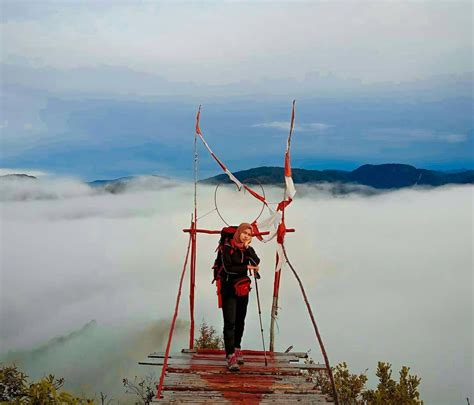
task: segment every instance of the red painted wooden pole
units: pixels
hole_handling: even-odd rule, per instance
[[[271,310],[270,331],[270,342],[269,349],[272,353],[274,350],[274,344],[275,336],[274,332],[276,319],[278,312],[278,294],[279,286],[280,282],[281,270],[277,272],[275,270],[274,280],[273,297]],[[279,259],[278,258],[278,253],[276,253],[276,257],[275,268],[277,267]]]
[[[191,236],[191,250],[190,273],[190,291],[189,295],[190,305],[190,321],[189,344],[189,348],[191,351],[194,347],[194,303],[195,281],[196,253],[196,233],[195,231],[197,222],[193,221],[191,229],[192,229],[190,236]]]
[[[178,314],[182,288],[190,251],[191,241],[192,239],[190,234],[184,263],[179,283],[178,291],[175,305],[175,309],[174,313],[170,327],[165,353],[163,365],[161,372],[159,383],[157,386],[157,394],[156,399],[160,400],[167,368],[168,364],[169,353],[170,351],[174,329],[176,321]]]

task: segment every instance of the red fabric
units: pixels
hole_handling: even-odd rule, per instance
[[[234,285],[235,290],[235,294],[239,297],[246,296],[249,294],[250,290],[251,280],[247,277],[236,281]]]
[[[290,155],[288,150],[285,155],[285,171],[284,173],[285,177],[292,177],[292,174],[290,160]]]
[[[237,229],[237,227],[235,226],[226,226],[228,227],[224,227],[221,231],[218,232],[223,233],[221,232],[230,233],[235,233]]]
[[[216,161],[219,165],[224,171],[225,172],[229,171],[228,170],[223,163],[219,160],[215,154],[211,152],[211,154]]]
[[[199,107],[196,119],[196,133],[200,135],[202,135],[200,128],[200,120],[201,106],[199,106]]]
[[[283,221],[279,224],[277,232],[277,241],[280,245],[281,244],[283,243],[286,232],[286,227],[284,222]]]
[[[253,190],[249,187],[244,184],[243,187],[253,196],[265,204],[267,204],[267,203],[264,197],[259,194]]]
[[[290,197],[289,199],[281,201],[278,205],[277,207],[277,211],[283,211],[286,206],[288,206],[292,201],[292,199]]]
[[[256,236],[258,240],[262,241],[263,239],[257,225],[256,219],[251,225],[252,227],[252,234]],[[267,233],[268,235],[268,232]]]
[[[232,247],[240,250],[245,250],[245,248],[243,244],[244,243],[237,244],[233,238],[230,243]],[[231,248],[231,252],[233,251]]]

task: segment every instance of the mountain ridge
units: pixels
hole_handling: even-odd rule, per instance
[[[396,189],[414,186],[430,186],[435,187],[450,184],[474,184],[474,170],[467,169],[444,171],[421,169],[411,165],[395,163],[377,164],[365,164],[351,171],[332,169],[317,170],[296,168],[292,169],[292,176],[295,184],[326,183],[344,185],[359,185],[371,187],[377,189]],[[262,166],[234,172],[234,175],[242,182],[250,184],[284,185],[284,168],[277,166]],[[91,188],[101,188],[111,193],[118,193],[137,180],[144,182],[157,181],[171,184],[173,180],[168,177],[152,174],[143,176],[127,176],[114,179],[103,179],[86,182]],[[220,174],[198,181],[202,184],[218,184],[231,182],[226,174]],[[33,176],[17,173],[0,176],[0,179],[11,180],[38,180]]]
[[[292,176],[295,184],[314,183],[331,183],[358,184],[379,189],[396,189],[418,185],[433,186],[440,186],[448,184],[474,184],[474,170],[447,172],[424,169],[419,169],[411,165],[394,163],[377,165],[365,164],[352,171],[336,170],[330,170],[292,169]],[[260,183],[265,184],[284,184],[284,167],[276,167],[264,166],[235,172],[234,174],[240,181],[250,184]],[[201,182],[207,184],[230,183],[230,180],[225,173],[202,180]]]

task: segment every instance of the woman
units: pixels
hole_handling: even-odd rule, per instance
[[[244,363],[241,351],[241,341],[243,333],[248,302],[248,292],[250,284],[250,279],[247,275],[249,271],[254,271],[255,275],[259,270],[259,264],[260,260],[253,249],[250,245],[252,238],[252,226],[247,223],[240,224],[235,233],[233,239],[225,243],[222,254],[223,271],[221,278],[221,290],[222,306],[224,322],[224,341],[229,371],[239,371],[239,365]]]

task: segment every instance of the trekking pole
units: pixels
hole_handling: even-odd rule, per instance
[[[258,307],[259,320],[260,324],[262,340],[263,349],[264,353],[265,366],[267,366],[267,360],[265,346],[263,328],[262,323],[261,312],[261,308],[260,304],[258,287],[257,278],[255,271],[254,272],[255,285],[256,291],[256,295]]]

